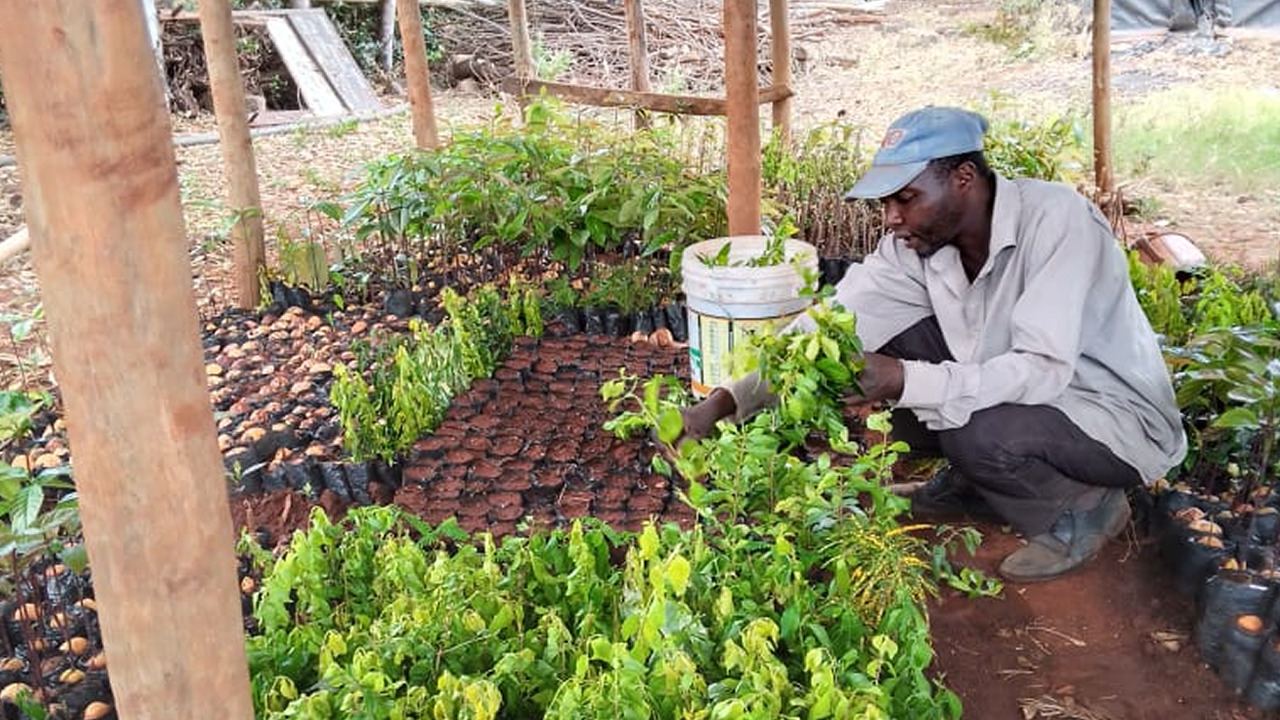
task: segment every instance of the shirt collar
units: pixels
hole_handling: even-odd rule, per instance
[[[1021,199],[1018,185],[996,173],[995,178],[995,198],[992,221],[989,258],[994,258],[1002,249],[1016,245],[1018,221],[1021,209]]]

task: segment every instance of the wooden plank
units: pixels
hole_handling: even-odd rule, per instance
[[[758,235],[761,229],[761,154],[759,101],[757,79],[757,23],[756,0],[723,0],[723,32],[725,40],[725,54],[728,196],[727,201],[728,231],[731,236]]]
[[[438,136],[430,83],[430,74],[420,8],[414,0],[387,0],[397,2],[408,89],[412,111],[413,128],[417,147],[421,149],[431,149],[438,146]]]
[[[263,216],[254,154],[248,126],[243,82],[239,66],[234,25],[228,0],[206,0],[200,4],[202,42],[205,52],[228,189],[229,203],[235,218],[232,230],[232,239],[236,301],[241,308],[252,309],[258,306],[260,299],[260,272],[265,263]]]
[[[75,450],[75,480],[104,643],[109,649],[114,718],[253,718],[230,511],[199,339],[199,327],[168,116],[137,0],[44,0],[37,2],[0,2],[0,69],[23,175],[27,218],[68,431]]]
[[[501,91],[516,96],[535,95],[544,92],[580,104],[605,107],[642,108],[650,111],[677,114],[708,116],[725,116],[725,100],[721,98],[657,93],[641,93],[633,91],[518,78],[514,76],[509,76],[501,82]],[[759,90],[759,103],[770,103],[793,94],[789,87],[770,86]]]
[[[341,114],[345,112],[345,106],[316,64],[296,34],[289,20],[282,16],[274,16],[267,20],[267,30],[300,92],[307,107],[319,115]]]
[[[376,94],[339,35],[323,9],[291,11],[287,16],[298,37],[306,47],[322,73],[327,77],[330,85],[348,110],[355,112],[377,108],[382,106]]]

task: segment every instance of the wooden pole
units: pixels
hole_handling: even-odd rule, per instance
[[[1111,0],[1093,0],[1093,129],[1095,180],[1100,201],[1109,203],[1115,190],[1115,182],[1112,161],[1111,104],[1110,97],[1110,26]]]
[[[241,308],[256,308],[260,301],[259,274],[265,263],[263,219],[255,161],[246,110],[244,88],[236,52],[236,42],[229,0],[201,0],[198,8],[202,35],[219,134],[231,208],[235,220],[232,230],[234,265],[237,302]]]
[[[382,70],[389,75],[393,71],[394,61],[394,49],[396,28],[397,8],[398,0],[383,0],[382,6],[381,29],[381,37],[382,47],[381,60]],[[403,17],[405,14],[402,10],[399,14]]]
[[[791,54],[792,55],[788,11],[788,0],[769,0],[770,8],[771,36],[772,86],[790,88],[792,81]],[[772,129],[778,140],[785,148],[791,145],[791,103],[789,95],[774,102],[772,106]]]
[[[438,136],[430,82],[430,75],[420,9],[417,0],[396,0],[399,21],[415,140],[419,149],[432,149],[438,147]]]
[[[137,0],[43,0],[39,2],[0,2],[0,62],[23,178],[25,208],[70,439],[75,448],[75,479],[118,718],[253,718],[229,507],[202,357],[169,121]]]
[[[524,0],[507,0],[509,19],[512,35],[514,68],[516,76],[522,78],[535,78],[535,68]]]
[[[146,23],[148,37],[154,58],[155,65],[161,81],[167,107],[170,101],[167,79],[167,71],[164,56],[161,27],[155,0],[140,0],[142,9]]]
[[[637,92],[647,93],[651,91],[651,83],[644,12],[641,0],[624,0],[624,10],[628,34],[629,58],[631,89]],[[649,127],[648,114],[638,109],[634,116],[634,124],[637,129]]]
[[[756,0],[724,0],[723,11],[724,22],[728,166],[728,229],[730,235],[755,235],[760,233],[761,165],[757,73]]]

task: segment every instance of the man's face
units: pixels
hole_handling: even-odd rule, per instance
[[[886,227],[899,239],[922,258],[928,258],[943,247],[954,242],[958,235],[962,212],[958,191],[952,184],[953,173],[940,173],[931,168],[927,168],[897,193],[881,199]]]

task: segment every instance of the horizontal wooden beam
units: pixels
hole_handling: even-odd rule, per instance
[[[721,98],[633,91],[537,80],[509,76],[501,82],[501,91],[514,95],[536,95],[542,92],[579,104],[607,107],[620,107],[675,114],[711,116],[725,116],[727,103]],[[791,88],[784,86],[770,86],[759,89],[759,102],[763,105],[793,96]]]

